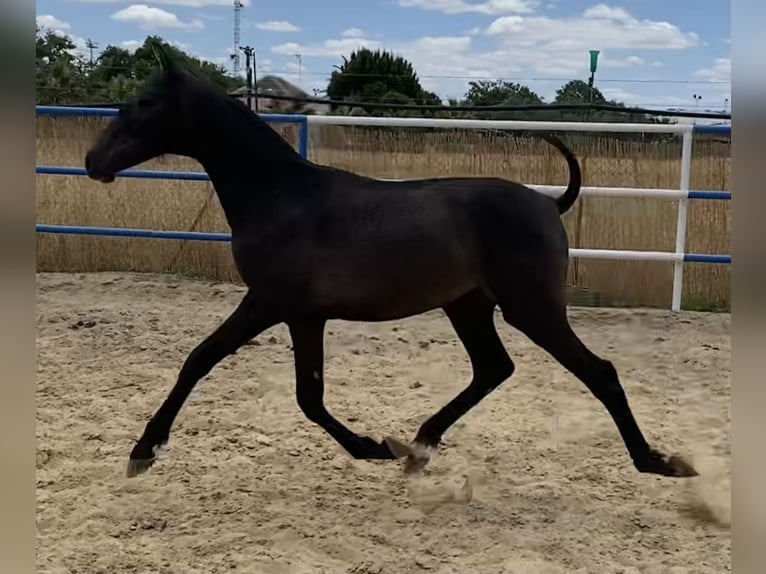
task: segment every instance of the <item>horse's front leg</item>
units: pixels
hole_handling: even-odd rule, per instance
[[[274,314],[273,307],[260,301],[249,291],[238,307],[214,332],[205,339],[189,354],[180,371],[176,383],[165,400],[146,426],[144,432],[131,452],[126,475],[131,477],[146,471],[154,464],[158,450],[167,443],[173,422],[197,383],[212,370],[215,365],[260,333],[280,322]]]

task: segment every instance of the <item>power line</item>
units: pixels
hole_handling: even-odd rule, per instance
[[[503,76],[477,76],[455,75],[425,75],[417,74],[418,79],[454,79],[474,81],[480,81],[495,80],[515,82],[569,82],[573,78],[555,77],[525,77]],[[731,81],[684,79],[669,80],[659,79],[633,79],[606,78],[599,79],[599,83],[628,83],[651,84],[678,84],[701,85],[731,85]],[[347,77],[384,77],[388,78],[401,77],[410,77],[406,75],[388,74],[368,74],[344,72],[343,75]],[[304,70],[302,74],[309,75],[330,77],[330,73],[324,72],[313,72]],[[282,74],[290,74],[292,71],[271,71],[267,73]]]
[[[311,103],[334,107],[428,112],[442,112],[453,113],[458,112],[481,113],[513,112],[570,111],[593,111],[614,112],[629,115],[643,115],[650,116],[700,118],[723,120],[730,120],[732,115],[727,111],[696,110],[692,112],[676,108],[659,109],[642,106],[632,106],[609,104],[568,104],[564,103],[505,105],[444,105],[388,103],[367,101],[361,102],[334,100],[306,97],[307,98],[269,94],[260,94],[256,91],[254,95],[256,100],[259,96],[273,100],[306,104]],[[102,103],[79,104],[88,106],[105,107],[120,107],[119,103]],[[241,97],[241,94],[230,94],[230,97]]]
[[[642,102],[641,106],[648,107],[655,107],[663,109],[682,109],[685,107],[681,104],[670,104],[666,102]],[[723,98],[719,100],[708,101],[706,110],[718,108],[725,109],[729,103],[729,98]],[[38,86],[37,89],[43,91],[48,91],[71,92],[79,89],[77,88],[66,88],[59,86]],[[375,103],[385,103],[389,101],[382,98],[376,99],[369,99],[368,102]],[[454,98],[443,97],[439,99],[446,100],[452,99],[459,100],[464,98],[463,94]],[[264,98],[275,99],[277,96],[262,94]],[[314,91],[317,96],[322,90],[315,88]],[[97,90],[85,90],[95,92]],[[324,99],[322,103],[326,103]]]
[[[641,106],[645,108],[656,108],[661,111],[690,111],[683,106],[678,104],[669,104],[666,102],[642,102]],[[728,107],[729,101],[727,97],[719,100],[709,101],[707,106],[700,111],[705,112],[718,113],[717,108],[724,112],[728,113]],[[56,86],[38,86],[37,91],[64,92],[68,92],[77,91],[77,88],[68,88]],[[366,100],[366,103],[379,104],[390,103],[400,101],[380,97]],[[258,94],[263,97],[270,99],[280,99],[280,97],[272,94]],[[327,100],[319,98],[311,102],[326,104],[331,102]],[[463,96],[452,98],[458,100],[462,100]],[[347,102],[338,105],[352,105]],[[451,98],[440,98],[443,100],[448,100]],[[299,98],[294,101],[304,101]],[[541,104],[544,105],[553,105],[551,104]],[[96,90],[89,90],[94,92]]]
[[[417,74],[419,79],[449,79],[475,81],[491,81],[496,80],[514,82],[569,82],[574,78],[558,77],[512,76],[479,76],[457,75],[425,75]],[[599,83],[651,84],[702,85],[712,85],[731,86],[732,81],[718,80],[684,79],[657,79],[635,78],[599,78]],[[409,77],[408,75],[398,74],[356,73],[344,72],[345,77],[373,77],[390,78]],[[275,69],[261,68],[261,72],[272,75],[295,75],[295,70],[287,69]],[[330,79],[332,72],[313,72],[302,67],[300,75],[319,76]],[[134,70],[132,66],[123,66],[101,65],[102,69],[119,70]],[[221,65],[214,62],[201,60],[204,65],[205,62],[216,65]]]

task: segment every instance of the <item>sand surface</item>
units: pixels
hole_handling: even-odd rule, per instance
[[[702,477],[680,480],[636,473],[610,417],[579,381],[497,316],[498,329],[518,368],[514,376],[451,429],[423,477],[405,478],[400,462],[354,462],[323,430],[307,421],[295,403],[292,355],[286,327],[275,327],[213,370],[181,413],[171,436],[168,453],[147,476],[125,478],[126,457],[147,421],[169,391],[185,356],[235,308],[244,290],[239,286],[152,275],[108,274],[38,274],[37,473],[38,573],[184,572],[300,573],[499,572],[518,574],[608,573],[730,573],[730,316],[656,311],[570,309],[571,324],[592,351],[615,363],[638,421],[652,444],[691,456]],[[326,344],[327,405],[333,413],[359,433],[379,439],[389,433],[409,442],[420,423],[465,386],[471,375],[467,357],[441,311],[385,324],[329,323]],[[460,498],[466,476],[474,489],[470,502]]]

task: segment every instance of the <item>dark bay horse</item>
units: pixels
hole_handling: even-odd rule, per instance
[[[129,455],[128,477],[144,472],[155,462],[157,449],[167,443],[172,425],[194,386],[219,362],[265,330],[285,322],[293,342],[297,403],[307,418],[320,426],[356,459],[406,459],[409,470],[422,468],[448,428],[514,373],[514,366],[495,330],[494,309],[499,306],[503,319],[526,335],[582,381],[612,416],[637,471],[675,477],[696,476],[696,471],[681,456],[669,456],[649,445],[635,420],[613,364],[593,354],[574,333],[567,319],[565,283],[568,264],[568,239],[560,217],[577,199],[582,181],[578,161],[557,137],[545,138],[562,153],[571,174],[566,191],[555,200],[521,184],[497,178],[442,177],[388,182],[313,163],[303,158],[261,118],[241,103],[174,64],[161,49],[155,50],[160,66],[135,99],[123,105],[84,159],[89,177],[110,183],[118,172],[166,153],[197,159],[211,179],[232,232],[232,254],[248,292],[233,313],[189,354],[170,393],[151,419]],[[443,309],[470,358],[474,375],[467,387],[422,424],[410,446],[390,437],[380,442],[353,432],[330,413],[324,404],[323,351],[325,325],[328,320],[385,321],[419,314],[437,308]]]

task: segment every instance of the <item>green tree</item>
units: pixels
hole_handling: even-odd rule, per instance
[[[41,102],[53,104],[74,101],[85,96],[87,79],[83,60],[75,54],[75,45],[69,37],[59,35],[51,30],[44,30],[36,25],[36,58],[35,67],[37,100]]]
[[[556,91],[556,95],[555,102],[565,104],[591,103],[596,104],[604,104],[608,102],[599,89],[594,86],[593,91],[592,100],[590,97],[590,88],[587,82],[580,80],[571,80]]]
[[[603,123],[668,123],[669,119],[646,114],[628,114],[617,111],[597,110],[588,109],[587,104],[604,104],[620,108],[625,108],[624,103],[613,100],[608,100],[599,89],[594,86],[592,99],[590,95],[590,87],[587,82],[580,80],[571,80],[556,91],[555,103],[570,104],[582,104],[584,109],[562,110],[555,114],[555,117],[547,118],[562,121],[583,121]],[[646,139],[645,135],[629,134],[610,134],[609,138],[626,140],[639,138]],[[666,135],[658,134],[652,138],[659,139],[666,139]]]
[[[160,44],[169,55],[173,58],[182,66],[187,68],[200,77],[229,91],[244,85],[244,80],[228,75],[226,69],[220,65],[193,57],[175,46],[166,42],[160,36],[147,36],[144,42],[132,55],[132,66],[136,79],[141,80],[146,79],[156,65],[156,61],[152,49],[152,45]]]
[[[330,99],[366,102],[380,102],[430,104],[437,104],[441,102],[436,94],[424,90],[410,62],[390,52],[378,50],[374,51],[365,48],[352,52],[349,58],[343,57],[343,64],[339,66],[332,73],[326,92]]]
[[[542,104],[544,99],[531,90],[526,86],[516,83],[498,80],[492,81],[482,80],[469,82],[469,88],[464,97],[465,103],[469,105],[483,106],[500,105],[521,105]]]
[[[91,75],[94,80],[106,83],[116,78],[134,78],[133,69],[133,56],[128,50],[111,45],[107,45],[98,57]]]
[[[119,47],[108,45],[92,65],[76,54],[74,45],[70,37],[58,35],[51,31],[43,31],[38,26],[36,38],[36,80],[38,104],[71,104],[110,103],[124,100],[134,95],[138,87],[157,65],[151,47],[153,43],[160,43],[183,65],[199,76],[227,90],[231,91],[244,84],[244,80],[230,76],[223,67],[194,57],[171,45],[158,36],[148,36],[142,45],[133,53]]]

